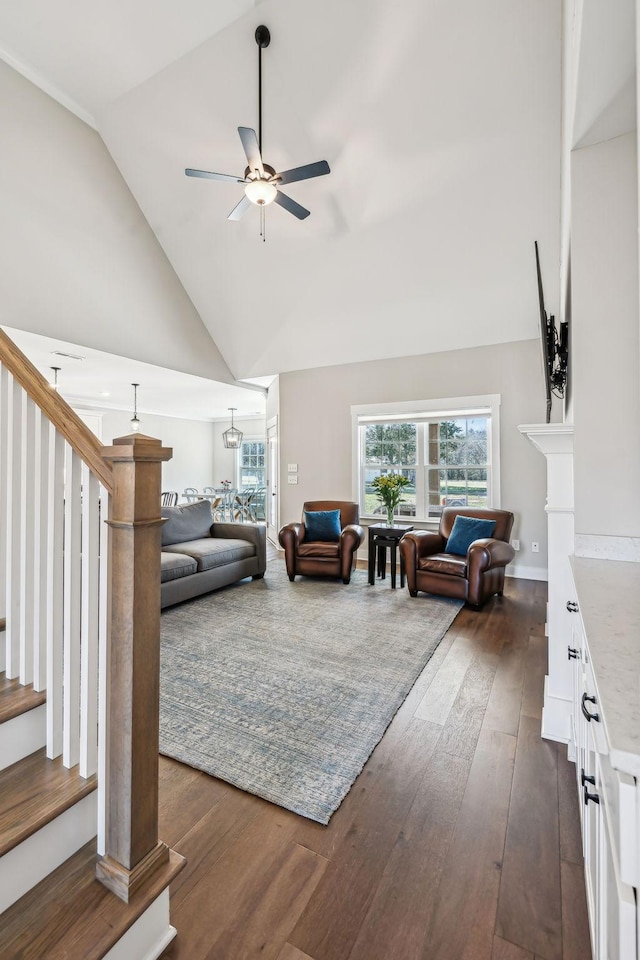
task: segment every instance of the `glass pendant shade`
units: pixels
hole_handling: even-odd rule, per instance
[[[274,200],[277,193],[277,189],[275,185],[267,180],[261,179],[255,179],[245,185],[245,193],[249,200],[255,204],[260,205],[265,205],[270,203]]]
[[[134,388],[134,411],[133,416],[130,421],[130,428],[133,433],[139,433],[142,427],[142,423],[139,419],[137,415],[137,388],[140,384],[134,383],[132,385]]]
[[[223,432],[223,440],[225,448],[230,449],[238,449],[242,443],[243,434],[241,431],[234,427],[233,412],[236,408],[229,408],[231,411],[231,418],[232,422],[230,428]]]

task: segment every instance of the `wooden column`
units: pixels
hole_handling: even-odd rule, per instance
[[[108,661],[106,832],[105,852],[96,865],[96,877],[126,903],[154,871],[169,860],[169,848],[158,839],[159,660],[160,644],[161,463],[171,458],[173,450],[162,447],[159,440],[136,434],[114,440],[113,446],[102,449],[104,458],[112,464],[114,485],[110,520],[110,635]]]

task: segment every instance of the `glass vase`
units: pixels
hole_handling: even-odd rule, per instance
[[[394,507],[387,504],[387,525],[391,527],[394,523]]]

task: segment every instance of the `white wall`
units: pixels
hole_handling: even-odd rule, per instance
[[[640,420],[640,398],[638,388],[640,377],[638,313],[638,252],[637,157],[635,132],[572,152],[572,369],[574,404],[575,531],[579,534],[640,537],[640,444],[637,439]]]
[[[98,134],[0,60],[0,306],[3,324],[213,379],[229,381],[232,377]]]
[[[213,426],[212,422],[198,421],[144,414],[141,419],[143,424],[142,433],[160,440],[164,446],[173,448],[173,458],[162,465],[162,489],[181,492],[189,485],[201,490],[204,485],[218,485],[215,467],[216,453]],[[110,445],[113,439],[131,434],[130,421],[132,411],[96,410],[86,410],[75,407],[76,411],[95,433],[96,417],[100,418],[101,425],[100,438],[104,445]]]
[[[515,563],[533,576],[544,577],[546,569],[547,524],[544,510],[546,493],[546,463],[517,429],[518,424],[543,421],[545,402],[539,341],[531,340],[451,352],[297,371],[280,375],[280,477],[286,476],[287,462],[298,463],[298,486],[280,485],[280,518],[282,523],[300,518],[303,500],[318,498],[352,499],[352,405],[497,393],[501,394],[501,472],[502,506],[516,513],[513,537],[520,539],[522,548]],[[540,553],[533,554],[530,548],[532,540],[540,542]]]
[[[230,425],[230,421],[208,422],[158,416],[145,413],[141,415],[143,433],[162,441],[163,446],[173,448],[173,458],[162,465],[162,489],[183,492],[186,487],[196,487],[200,492],[204,486],[218,487],[224,479],[236,484],[237,451],[224,448],[222,434]],[[98,410],[73,407],[81,418],[99,437],[105,445],[109,445],[114,438],[131,434],[130,424],[131,411]],[[265,439],[265,420],[261,418],[237,420],[235,424],[247,438]]]

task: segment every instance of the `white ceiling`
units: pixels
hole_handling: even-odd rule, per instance
[[[102,4],[85,0],[2,0],[0,7],[0,56],[38,83],[93,125],[96,111],[138,85],[222,29],[256,5],[255,0],[146,0],[112,0]]]
[[[93,121],[175,271],[234,377],[244,379],[298,369],[537,337],[533,239],[540,242],[548,305],[557,312],[560,107],[560,5],[555,2],[407,0],[398,8],[382,0],[323,0],[322,5],[290,0],[204,2],[200,0],[122,0],[104,5],[71,0],[4,0],[0,7],[0,44],[10,61]],[[185,166],[238,174],[245,168],[237,125],[257,125],[257,48],[252,34],[261,21],[271,28],[272,44],[264,53],[264,155],[277,170],[327,158],[332,175],[288,187],[286,192],[312,211],[301,223],[276,206],[267,209],[267,243],[259,242],[257,210],[251,209],[239,224],[225,219],[242,194],[240,186],[184,177]]]
[[[138,412],[198,420],[230,420],[229,407],[237,408],[233,418],[264,416],[266,404],[264,390],[269,383],[269,377],[254,389],[218,382],[114,355],[9,327],[2,327],[14,342],[48,380],[53,384],[55,379],[54,367],[59,367],[58,386],[60,394],[74,407],[103,409],[132,410],[134,397],[133,383],[138,383]]]

